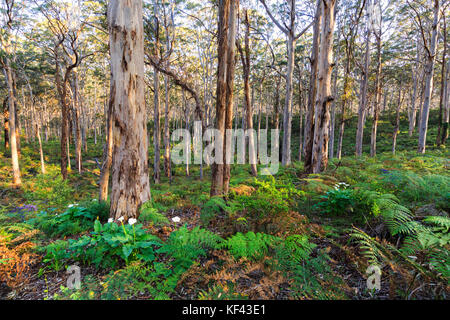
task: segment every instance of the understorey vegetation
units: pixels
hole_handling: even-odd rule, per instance
[[[92,183],[99,171],[95,165],[86,163],[84,173],[73,180],[62,182],[52,176],[53,165],[49,165],[47,175],[32,174],[36,154],[24,147],[23,156],[31,159],[23,167],[24,184],[30,187],[21,190],[10,188],[3,182],[0,218],[0,291],[2,298],[47,299],[447,299],[450,282],[450,239],[448,155],[446,149],[436,150],[424,156],[402,150],[394,156],[388,153],[374,157],[332,159],[327,171],[314,175],[303,175],[303,164],[297,163],[282,169],[274,176],[248,177],[248,166],[232,167],[233,176],[228,197],[209,197],[208,182],[199,180],[194,171],[191,177],[173,175],[172,183],[164,179],[152,188],[152,200],[141,206],[138,221],[110,221],[108,202],[97,201]],[[381,269],[381,288],[370,290],[367,286],[369,266]],[[70,269],[79,266],[81,280],[79,288],[69,288]],[[58,193],[58,197],[46,196],[59,190],[71,190]],[[2,177],[9,173],[3,169]]]

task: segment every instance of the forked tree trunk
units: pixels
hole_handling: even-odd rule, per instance
[[[141,204],[151,199],[148,171],[148,145],[146,123],[146,113],[144,93],[144,54],[142,1],[135,1],[131,2],[118,0],[111,0],[108,6],[108,20],[110,40],[111,66],[111,103],[113,107],[112,117],[113,145],[112,180],[111,203],[110,216],[117,220],[123,217],[125,222],[130,218],[138,218]]]

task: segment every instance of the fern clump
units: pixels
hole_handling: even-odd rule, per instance
[[[223,239],[218,235],[205,229],[198,227],[196,227],[190,231],[185,225],[179,229],[171,233],[167,240],[157,251],[157,253],[163,253],[168,255],[174,259],[173,265],[177,268],[187,269],[193,264],[194,260],[200,256],[205,256],[208,249],[219,249],[223,241]]]
[[[229,214],[233,214],[236,209],[233,202],[227,203],[223,198],[219,196],[215,196],[210,198],[202,207],[201,211],[200,218],[203,224],[203,225],[207,225],[215,218],[223,212]]]
[[[161,227],[169,224],[169,221],[166,216],[161,213],[155,208],[153,207],[152,202],[151,203],[150,201],[143,204],[140,210],[140,213],[139,220],[144,222],[148,222],[152,224],[157,227]]]
[[[223,247],[229,250],[232,255],[237,259],[242,258],[255,259],[259,259],[265,256],[268,252],[269,248],[279,242],[280,238],[263,233],[259,233],[249,232],[245,234],[239,232],[229,238],[223,243]]]

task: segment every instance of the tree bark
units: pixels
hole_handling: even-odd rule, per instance
[[[432,34],[431,38],[430,45],[427,49],[427,63],[425,67],[425,76],[426,80],[425,85],[424,99],[422,111],[420,133],[419,131],[418,153],[424,154],[426,149],[426,141],[428,126],[429,113],[432,95],[433,87],[433,75],[435,60],[437,43],[437,39],[439,27],[441,11],[440,8],[440,0],[434,0],[434,17],[432,27]]]
[[[367,106],[368,106],[367,96],[368,88],[369,69],[370,57],[370,41],[371,33],[368,20],[366,31],[366,47],[364,59],[365,60],[363,72],[362,76],[361,91],[361,96],[358,111],[358,120],[355,149],[356,156],[361,156],[363,147],[363,138]],[[369,2],[366,3],[366,8],[370,7],[369,6]]]
[[[210,196],[225,195],[228,193],[230,177],[230,164],[226,160],[226,150],[230,147],[226,138],[226,129],[232,129],[233,113],[233,99],[235,60],[236,17],[239,7],[238,1],[224,0],[219,0],[218,42],[218,68],[217,75],[216,106],[216,128],[220,133],[222,141],[216,141],[216,143],[222,142],[223,163],[214,163],[212,167],[212,179]]]
[[[151,198],[148,171],[148,145],[146,123],[146,116],[144,92],[144,54],[142,1],[127,2],[129,1],[111,0],[108,6],[108,20],[110,39],[111,67],[111,89],[112,95],[110,103],[113,107],[112,117],[113,145],[111,207],[110,214],[116,221],[123,216],[125,222],[130,218],[138,218],[140,206]]]
[[[322,0],[317,0],[315,17],[313,31],[313,38],[311,58],[310,60],[311,66],[311,70],[308,100],[308,109],[305,121],[305,146],[304,144],[305,152],[304,164],[305,172],[309,173],[313,171],[312,166],[312,161],[315,120],[315,106],[317,91],[318,64],[319,56],[320,33],[322,21]]]
[[[312,159],[311,164],[313,173],[318,173],[326,169],[328,165],[328,149],[330,110],[330,104],[334,98],[331,92],[331,78],[333,63],[332,53],[334,24],[335,24],[334,11],[336,0],[323,0],[322,4],[323,16],[323,22],[321,28],[319,63],[318,68],[318,86],[314,127],[314,135]]]

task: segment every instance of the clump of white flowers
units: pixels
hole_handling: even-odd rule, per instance
[[[68,207],[69,208],[71,208],[75,206],[79,206],[78,205],[77,203],[73,204],[69,204]]]
[[[173,217],[172,220],[172,221],[177,223],[181,221],[180,217],[176,216],[177,217]]]
[[[111,223],[115,220],[113,218],[109,218],[108,221],[108,223]]]
[[[336,184],[335,183],[334,189],[337,190],[342,190],[347,189],[350,185],[344,182],[340,182]]]
[[[135,224],[137,221],[138,220],[134,218],[130,218],[128,221],[128,224],[131,225]]]
[[[121,222],[125,219],[124,218],[122,215],[119,219],[118,217],[118,221]]]

